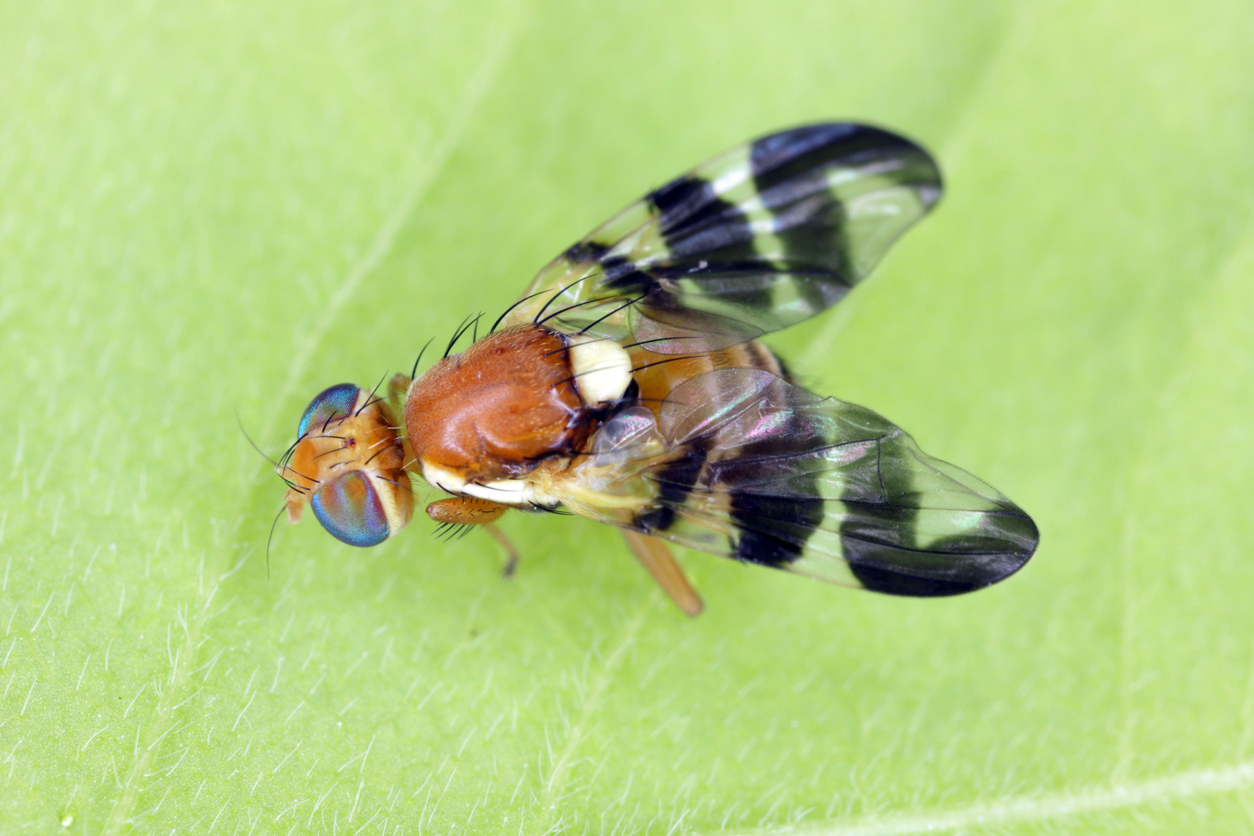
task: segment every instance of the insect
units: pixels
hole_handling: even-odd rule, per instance
[[[549,263],[487,333],[459,354],[451,350],[470,324],[464,322],[442,358],[419,376],[392,378],[390,401],[354,384],[335,385],[315,397],[300,420],[298,439],[282,460],[288,518],[295,523],[306,501],[329,533],[352,546],[372,546],[398,533],[413,516],[412,475],[450,495],[427,506],[427,515],[446,526],[489,525],[508,509],[564,511],[621,528],[631,549],[680,607],[694,616],[703,605],[671,554],[667,542],[829,581],[901,596],[943,596],[975,590],[1009,577],[1032,556],[1040,536],[1031,518],[999,492],[964,471],[924,454],[904,431],[867,408],[816,395],[799,385],[788,369],[758,338],[816,315],[841,300],[874,266],[898,237],[936,204],[942,194],[940,171],[926,151],[902,136],[861,124],[822,123],[777,132],[731,150],[646,195]]]

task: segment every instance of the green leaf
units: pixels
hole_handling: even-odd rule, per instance
[[[1254,772],[1254,561],[1250,560],[1254,393],[1254,65],[1248,4],[825,3],[721,4],[539,2],[98,3],[53,1],[0,6],[0,386],[9,419],[0,458],[0,816],[5,832],[805,834],[1234,832],[1248,827]],[[1032,564],[1005,584],[958,599],[899,601],[690,553],[681,556],[708,603],[701,619],[685,620],[637,567],[614,532],[577,519],[513,515],[503,525],[524,551],[518,577],[502,581],[498,548],[481,533],[446,544],[424,522],[372,551],[340,546],[310,521],[267,537],[282,488],[236,423],[273,456],[290,443],[301,408],[324,386],[406,370],[427,338],[443,339],[468,312],[499,313],[546,260],[640,193],[726,147],[782,126],[838,116],[903,130],[936,152],[947,177],[946,201],[837,312],[774,339],[816,390],[870,406],[909,430],[926,450],[986,478],[1037,517],[1044,541]]]

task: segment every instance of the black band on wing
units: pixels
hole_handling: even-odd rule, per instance
[[[818,498],[785,499],[748,492],[732,492],[730,517],[738,530],[735,547],[735,559],[775,568],[785,568],[800,557],[807,541],[825,518],[824,501]],[[778,529],[786,529],[789,535],[787,539],[770,535],[759,530],[761,519],[770,519],[776,522]]]
[[[877,567],[872,561],[862,557],[860,545],[855,541],[843,540],[842,544],[850,562],[850,569],[862,587],[870,591],[893,595],[915,597],[943,597],[966,593],[981,588],[986,585],[925,578],[904,576],[896,569],[890,570]]]
[[[775,236],[783,247],[782,255],[789,261],[822,267],[827,275],[816,282],[800,283],[800,289],[815,309],[820,310],[838,302],[855,282],[850,256],[845,208],[828,186],[827,178],[834,161],[850,162],[855,149],[882,150],[896,143],[910,145],[896,136],[865,126],[842,124],[822,124],[781,132],[758,140],[751,145],[750,162],[753,178],[764,205],[774,216]]]
[[[889,150],[905,153],[924,153],[916,144],[896,134],[868,125],[852,123],[821,123],[773,133],[752,143],[750,161],[755,182],[761,192],[837,160],[854,166],[867,157],[882,157]]]
[[[600,263],[605,275],[601,284],[608,289],[623,293],[624,295],[640,297],[648,296],[650,305],[665,304],[660,297],[661,287],[656,277],[638,269],[636,264],[620,256],[607,256],[601,258]]]
[[[820,472],[799,470],[791,465],[792,454],[807,452],[815,444],[804,414],[794,411],[797,396],[810,397],[808,391],[795,387],[786,387],[784,401],[776,415],[778,423],[769,440],[742,444],[736,448],[735,455],[722,459],[715,465],[713,479],[734,485],[730,498],[730,516],[737,529],[734,557],[739,560],[776,568],[785,568],[800,557],[808,541],[826,517],[825,504],[819,489]],[[770,530],[763,529],[762,520],[772,520]],[[746,478],[747,472],[754,472],[751,479]],[[741,462],[751,463],[747,468]]]
[[[855,578],[867,589],[891,594],[920,597],[946,596],[972,591],[1000,581],[1020,568],[1033,553],[1040,536],[1033,521],[1009,500],[1001,498],[996,507],[982,511],[981,524],[965,532],[935,536],[936,530],[954,530],[946,524],[944,508],[938,508],[935,490],[931,499],[918,488],[918,480],[937,472],[930,468],[919,469],[914,449],[902,443],[904,435],[898,431],[877,440],[876,479],[851,484],[841,499],[847,510],[839,529],[841,548]]]
[[[695,175],[684,175],[646,195],[646,199],[659,214],[659,231],[668,249],[670,262],[659,274],[669,278],[715,274],[739,268],[761,275],[764,269],[754,245],[755,232],[745,212],[739,207],[718,197],[713,184]],[[736,289],[734,296],[738,303],[751,309],[771,306],[772,300],[769,283],[761,283],[760,287]],[[667,310],[651,296],[646,307]]]
[[[868,590],[901,596],[932,597],[960,594],[989,586],[1013,574],[1031,557],[1039,538],[1037,527],[1026,514],[1005,513],[1000,521],[1002,533],[1013,532],[1016,547],[1007,551],[1007,540],[981,543],[979,538],[963,537],[945,538],[928,543],[927,552],[883,540],[885,532],[910,531],[918,509],[893,509],[898,512],[870,511],[848,520],[841,526],[841,545],[853,576]],[[942,566],[940,559],[947,555],[949,559]]]
[[[581,240],[567,249],[561,256],[572,265],[589,262],[598,262],[609,250],[611,246],[591,240]]]
[[[654,477],[659,485],[658,503],[647,511],[639,515],[634,522],[637,528],[646,533],[664,532],[674,524],[677,515],[674,509],[682,505],[699,480],[706,465],[709,447],[707,439],[699,438],[686,447],[683,455],[658,467]]]
[[[737,206],[718,197],[713,183],[693,175],[684,175],[646,195],[646,199],[659,214],[659,231],[673,260],[678,261],[695,252],[701,252],[703,256],[720,260],[732,260],[754,256],[755,252],[753,245],[754,232],[745,213]]]

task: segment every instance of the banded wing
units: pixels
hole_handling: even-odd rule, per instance
[[[651,351],[670,354],[718,349],[793,325],[837,303],[855,283],[868,274],[894,241],[941,198],[941,180],[937,166],[924,150],[902,137],[871,126],[827,122],[779,132],[731,150],[654,191],[603,225],[542,269],[504,321],[507,326],[536,321],[568,334],[584,333],[621,342],[648,342]]]
[[[816,395],[767,372],[754,369],[724,369],[706,373],[675,388],[656,418],[644,407],[628,409],[611,419],[599,432],[590,458],[579,466],[567,507],[582,515],[667,539],[693,548],[821,579],[898,595],[933,596],[957,594],[990,585],[1012,574],[1032,556],[1040,536],[1029,515],[994,489],[960,469],[924,454],[904,431],[868,409]]]

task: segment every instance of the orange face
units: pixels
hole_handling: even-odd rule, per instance
[[[462,354],[444,358],[411,385],[404,408],[407,431],[417,462],[456,472],[467,480],[496,480],[520,476],[532,470],[541,459],[562,452],[574,452],[584,442],[591,428],[571,370],[565,338],[543,328],[528,326],[500,331],[477,342]]]
[[[405,526],[412,515],[412,489],[404,465],[403,446],[396,433],[390,409],[371,392],[350,384],[341,384],[327,389],[313,399],[300,421],[298,440],[281,466],[278,471],[290,484],[285,503],[289,522],[297,522],[307,501],[324,527],[338,539],[353,546],[369,546],[381,542]]]

